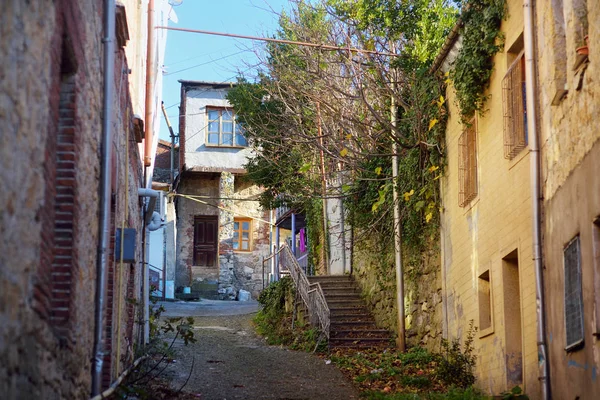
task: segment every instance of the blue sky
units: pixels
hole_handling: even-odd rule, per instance
[[[177,121],[180,90],[178,80],[235,81],[238,71],[253,75],[257,61],[252,48],[259,46],[263,46],[262,42],[174,31],[168,31],[165,64],[166,72],[163,83],[163,100],[170,120],[176,135],[178,131]],[[183,0],[182,4],[174,8],[179,21],[176,25],[171,22],[169,26],[255,36],[270,36],[276,31],[278,24],[278,14],[283,9],[290,10],[288,0]],[[168,130],[161,112],[161,120],[160,139],[169,140]]]

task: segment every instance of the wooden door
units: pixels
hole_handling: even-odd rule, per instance
[[[218,216],[196,216],[194,219],[194,266],[217,267],[218,237]]]

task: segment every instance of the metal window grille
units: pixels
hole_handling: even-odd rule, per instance
[[[503,104],[503,121],[504,143],[504,157],[508,159],[512,159],[523,149],[527,146],[527,117],[525,87],[525,79],[524,56],[522,52],[509,68],[502,82]]]
[[[476,119],[473,119],[467,128],[463,132],[460,137],[458,142],[459,150],[459,204],[462,208],[477,196],[477,163],[476,140]]]
[[[583,309],[582,288],[581,264],[580,249],[580,242],[579,235],[564,248],[564,270],[565,272],[564,285],[565,322],[566,332],[566,350],[570,349],[583,343],[584,337]]]

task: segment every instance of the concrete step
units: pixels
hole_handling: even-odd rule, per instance
[[[339,348],[357,348],[380,347],[385,347],[387,348],[392,347],[393,343],[391,338],[330,338],[329,345],[330,343],[330,347]]]
[[[375,339],[379,339],[390,340],[390,334],[387,330],[381,329],[371,328],[373,329],[363,329],[357,330],[351,329],[335,330],[331,330],[330,334],[330,338],[334,338],[338,339],[342,338]]]
[[[367,319],[361,320],[350,320],[352,319],[344,320],[330,320],[331,331],[353,330],[351,329],[361,330],[378,329],[375,324],[374,320],[371,318]]]
[[[350,324],[354,324],[358,325],[363,324],[368,324],[375,323],[374,318],[370,314],[366,313],[359,313],[353,314],[349,313],[345,314],[335,314],[330,315],[330,320],[332,325]]]
[[[331,301],[340,300],[357,300],[362,302],[362,300],[361,296],[357,293],[335,293],[327,292],[328,291],[324,292],[326,300],[328,301],[333,300]]]
[[[331,299],[326,299],[328,305],[330,309],[338,309],[342,307],[365,307],[364,302],[360,299],[337,299],[329,300]]]

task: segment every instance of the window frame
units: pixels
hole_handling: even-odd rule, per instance
[[[492,277],[492,272],[490,267],[478,274],[478,307],[479,329],[480,330],[479,339],[494,333],[494,311],[493,300]],[[489,314],[489,326],[482,327],[482,317],[486,310]],[[486,305],[483,302],[487,302],[487,309],[483,309]],[[484,284],[481,282],[487,282]],[[482,289],[488,289],[483,291]],[[482,287],[484,285],[487,287]]]
[[[563,248],[564,291],[563,293],[564,307],[565,341],[566,342],[565,349],[568,352],[578,350],[584,346],[585,333],[584,328],[584,314],[582,274],[581,261],[581,243],[580,236],[578,233],[574,238],[569,241]],[[568,317],[567,303],[570,297],[578,301],[579,321],[575,321],[579,323],[579,336],[575,338],[569,344],[569,326],[567,321]],[[568,296],[567,294],[569,284],[568,279],[566,252],[576,243],[576,275],[577,282],[570,282],[578,286],[579,293],[574,293]]]
[[[237,119],[235,112],[231,107],[207,106],[205,108],[206,127],[205,138],[205,144],[207,147],[230,148],[245,148],[249,147],[247,138],[243,134],[243,129]],[[231,121],[233,127],[231,133],[227,132],[228,133],[223,132],[223,113],[227,111],[231,113],[231,120],[225,120],[227,121]],[[223,143],[223,134],[232,134],[232,143],[231,145]],[[218,131],[210,131],[210,122],[218,121]],[[217,120],[210,119],[210,111],[215,111],[219,112],[219,116]],[[210,143],[210,135],[217,134],[218,136],[218,143]],[[244,138],[245,144],[238,144],[238,137]]]
[[[458,140],[458,165],[459,187],[459,207],[465,207],[477,197],[478,191],[477,166],[477,120],[475,116],[463,131]]]
[[[594,219],[592,226],[593,255],[594,281],[594,292],[596,320],[595,319],[594,334],[596,337],[600,337],[600,215]]]
[[[515,59],[508,68],[502,82],[503,129],[504,158],[511,160],[515,158],[519,153],[528,146],[527,109],[525,87],[526,83],[524,51],[523,50],[518,53]]]
[[[252,218],[244,217],[234,217],[234,230],[232,240],[232,247],[233,251],[238,252],[242,252],[246,253],[252,251],[252,237],[253,229]],[[243,249],[243,242],[247,241],[243,239],[243,235],[244,232],[248,232],[248,240],[247,238],[248,245],[248,249]],[[243,222],[247,222],[249,225],[247,230],[243,229]],[[235,227],[235,223],[239,224],[239,228],[237,230]],[[236,249],[236,243],[238,247]],[[236,232],[237,234],[237,240],[236,237]]]

